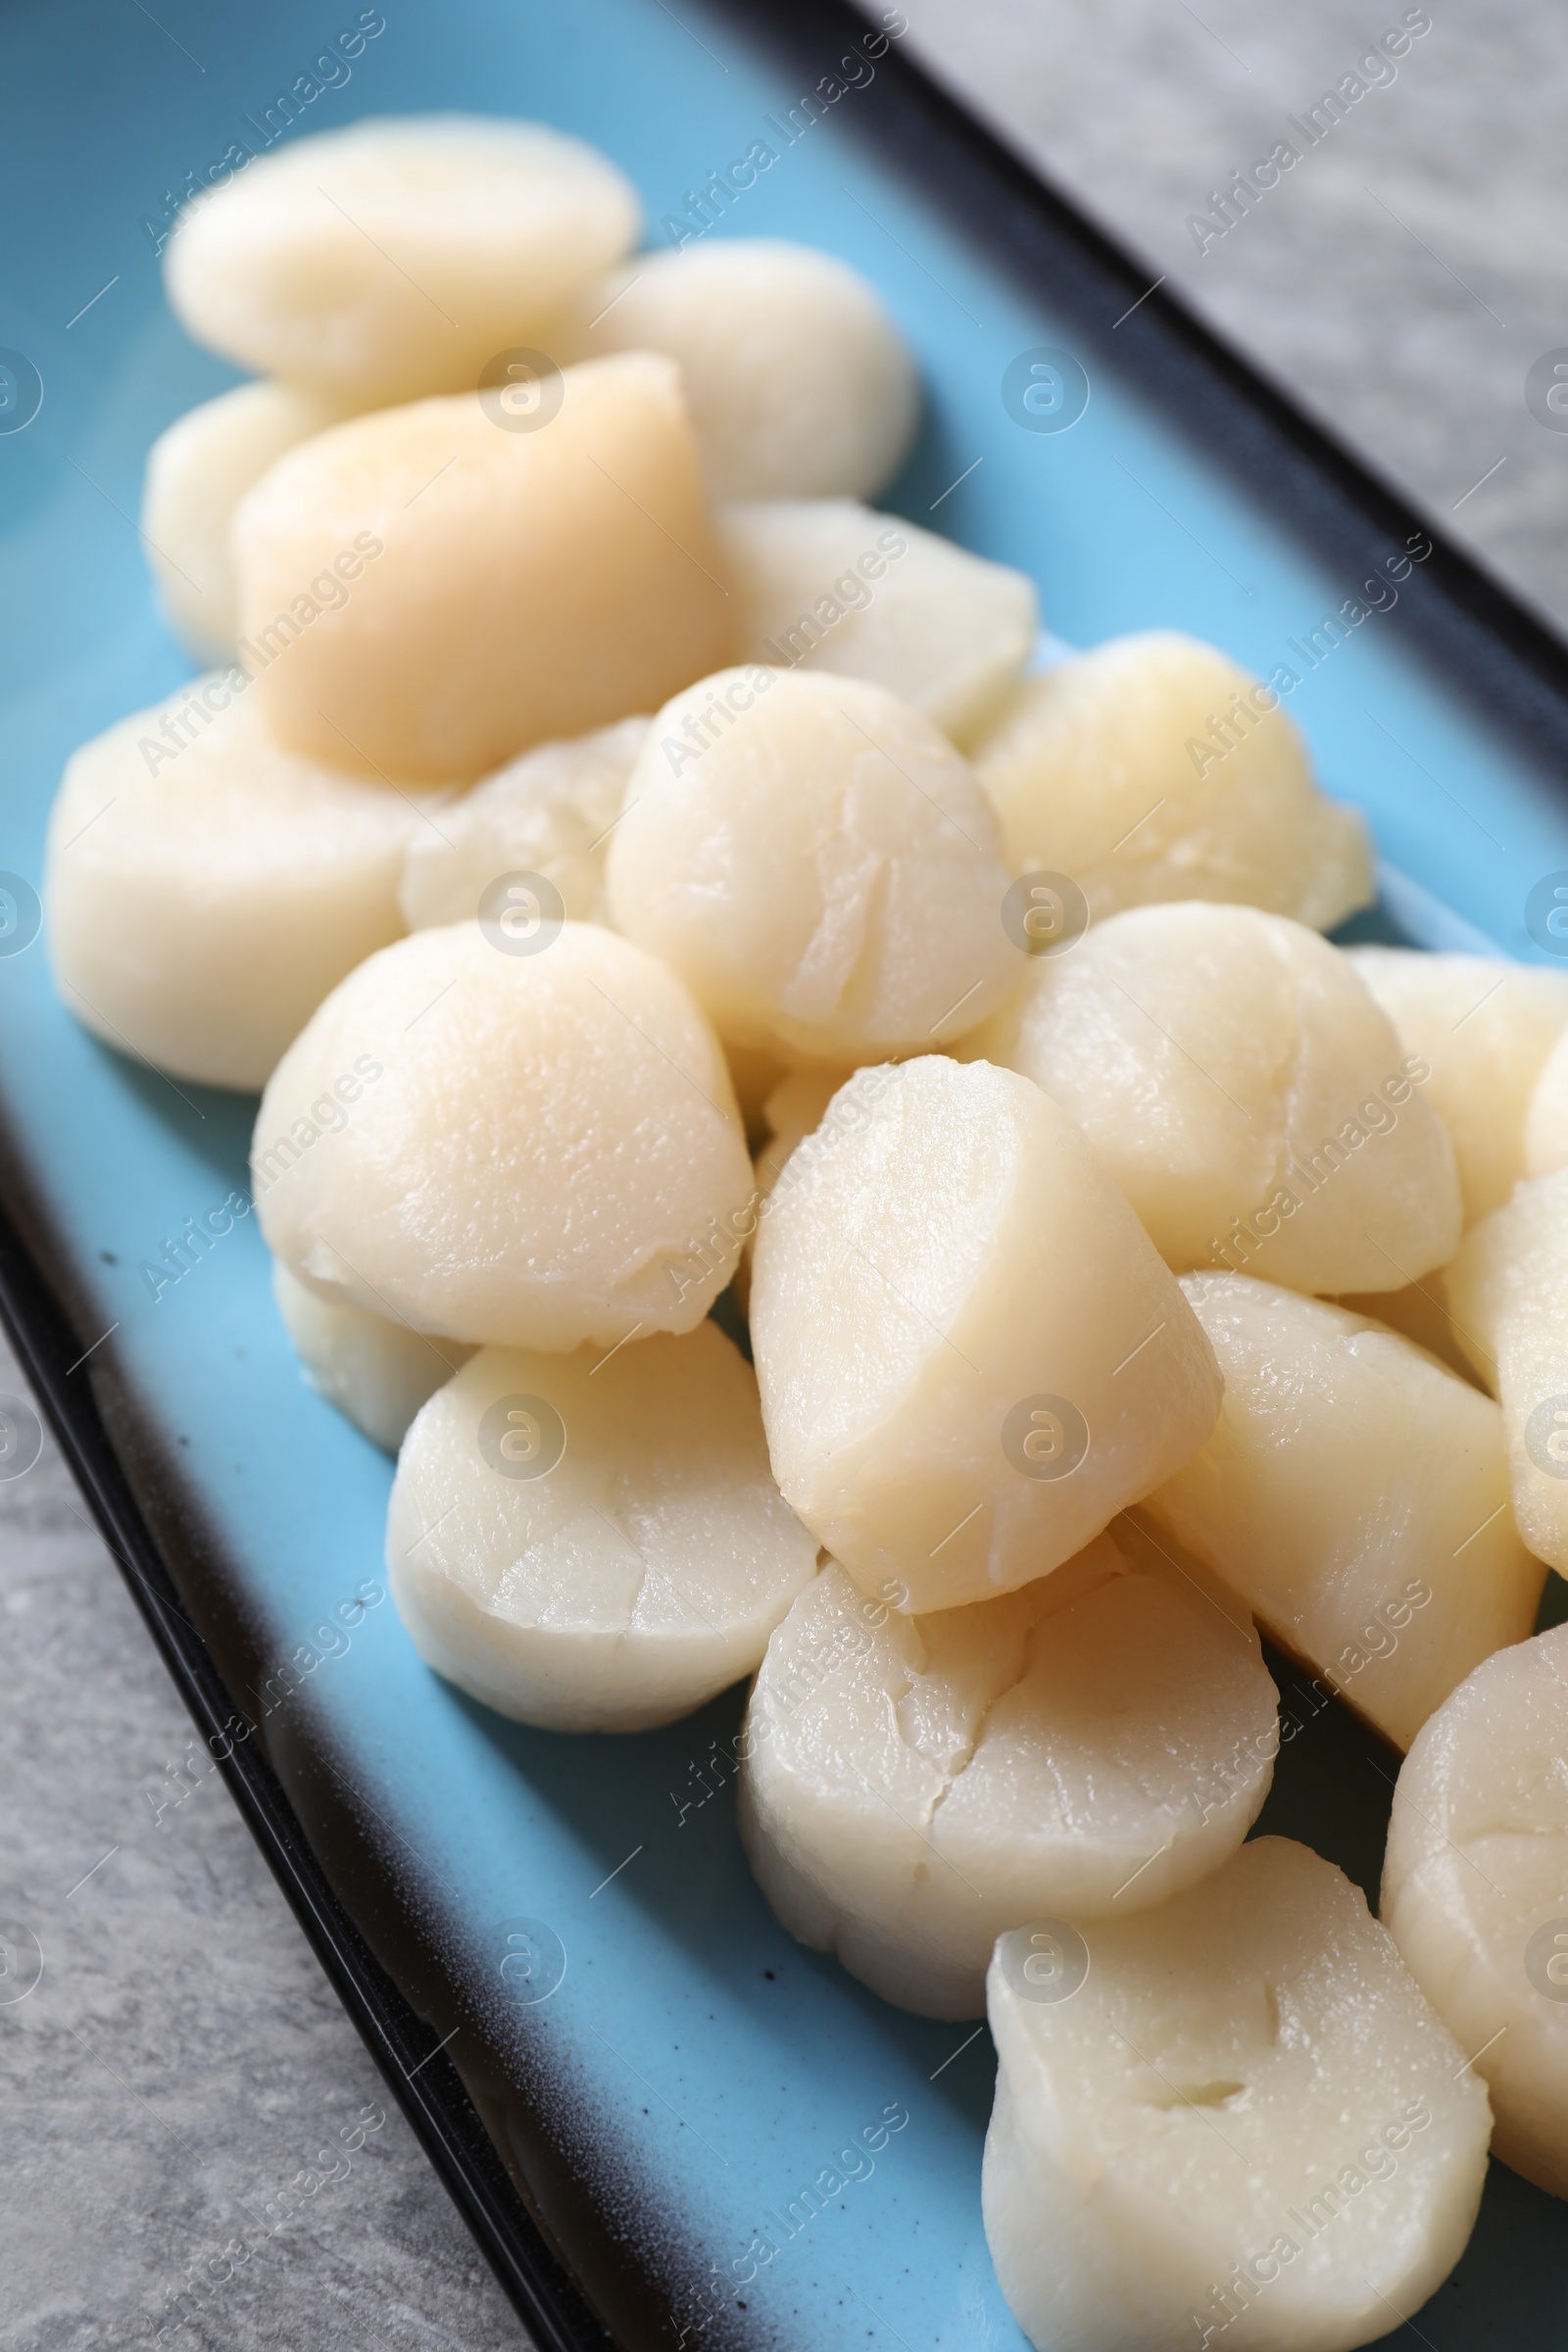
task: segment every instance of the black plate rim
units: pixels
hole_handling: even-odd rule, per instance
[[[48,1272],[47,1220],[14,1189],[17,1170],[0,1153],[0,1321],[172,1679],[323,1970],[453,2201],[542,2352],[602,2352],[613,2342],[529,2213],[453,2065],[368,1944],[313,1850],[297,1814],[255,1741],[221,1750],[221,1728],[237,1711],[210,1651],[179,1609],[175,1584],[86,1381],[72,1378],[80,1343]],[[1182,408],[1218,389],[1242,435],[1224,450],[1228,469],[1254,477],[1265,461],[1282,495],[1303,500],[1294,524],[1338,549],[1426,534],[1435,552],[1426,574],[1437,595],[1410,614],[1418,644],[1489,690],[1502,723],[1568,761],[1568,642],[1163,285],[1147,288],[1148,268],[939,83],[897,38],[876,61],[883,96],[861,118],[869,142],[960,220],[980,219],[1002,261],[1026,281],[1041,238],[1074,253],[1085,275],[1137,302],[1127,347],[1178,368]],[[875,38],[878,18],[839,0],[706,0],[706,6],[775,55],[831,71],[832,52]]]
[[[237,1743],[222,1733],[240,1713],[204,1642],[186,1618],[157,1542],[132,1493],[90,1388],[74,1373],[80,1341],[0,1196],[0,1316],[26,1378],[177,1691],[318,1962],[465,2222],[543,2352],[603,2352],[612,2340],[542,2235],[510,2179],[455,2067],[440,2052],[436,2037],[372,1953],[313,1851],[295,1811],[254,1739]]]
[[[877,55],[878,24],[902,12],[831,0],[702,0],[708,12],[738,26],[761,48],[806,75],[831,72],[837,54],[872,45],[877,80],[858,102],[857,127],[920,199],[956,218],[1026,289],[1046,244],[1072,249],[1079,282],[1050,286],[1078,309],[1091,335],[1120,331],[1123,351],[1140,354],[1142,373],[1163,385],[1171,411],[1193,423],[1216,398],[1227,413],[1208,417],[1206,435],[1221,469],[1268,491],[1291,531],[1350,563],[1373,560],[1375,552],[1424,535],[1433,548],[1421,577],[1434,593],[1408,603],[1405,621],[1414,643],[1453,688],[1457,677],[1484,699],[1493,731],[1519,736],[1568,760],[1568,637],[1446,533],[1444,526],[1291,398],[1288,392],[1210,325],[1116,235],[1092,218],[916,60],[903,34]],[[1114,289],[1114,306],[1085,306],[1086,287],[1094,279]]]

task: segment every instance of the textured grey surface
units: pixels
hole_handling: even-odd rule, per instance
[[[19,1922],[43,1951],[43,1975],[20,2000],[17,1940],[0,1931],[0,2343],[17,2352],[130,2352],[170,2324],[165,2352],[250,2352],[258,2346],[362,2352],[492,2351],[527,2340],[326,1983],[220,1780],[202,1767],[190,1724],[51,1439],[33,1469],[0,1485],[0,1914]],[[22,1387],[10,1352],[0,1343],[0,1395]]]
[[[1004,137],[1132,249],[1222,333],[1565,631],[1568,627],[1568,430],[1546,429],[1525,407],[1525,376],[1538,358],[1568,345],[1568,18],[1541,0],[1468,0],[1408,12],[1403,0],[902,0],[917,52]],[[1432,29],[1311,148],[1287,128],[1409,12],[1429,17]],[[1304,152],[1274,188],[1201,253],[1187,220],[1230,175],[1286,139]]]
[[[190,1738],[187,1721],[51,1444],[35,1470],[0,1488],[0,1912],[18,1914],[42,1945],[45,1973],[26,1999],[0,2003],[5,2127],[0,2152],[0,2342],[21,2352],[117,2352],[152,2338],[194,2270],[213,2278],[204,2318],[163,2339],[172,2352],[311,2346],[322,2352],[517,2346],[525,2340],[359,2044],[216,1777],[154,1817]],[[1296,12],[1266,0],[906,0],[917,43],[956,85],[1241,344],[1545,610],[1568,622],[1568,438],[1537,425],[1522,401],[1528,365],[1568,335],[1568,242],[1560,233],[1568,21],[1514,0],[1471,0],[1462,23],[1442,6],[1390,87],[1374,91],[1236,228],[1200,258],[1185,221],[1219,178],[1256,155],[1404,9],[1322,0]],[[267,2206],[330,2144],[342,2169],[274,2232]],[[358,2151],[343,2146],[367,2106],[387,2119]],[[230,2240],[255,2249],[225,2280]]]

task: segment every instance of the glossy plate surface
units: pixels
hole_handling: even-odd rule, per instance
[[[60,1009],[39,943],[0,957],[0,1166],[12,1228],[0,1258],[5,1306],[204,1728],[231,1717],[231,1778],[345,1994],[512,2289],[552,2344],[602,2342],[473,2125],[482,2115],[540,2225],[626,2346],[693,2343],[837,2352],[870,2344],[1019,2351],[980,2230],[979,2160],[994,2074],[988,2036],[900,2015],[784,1936],[753,1886],[734,1834],[729,1757],[740,1694],[661,1735],[570,1740],[507,1725],[439,1683],[419,1662],[379,1591],[389,1463],[305,1388],[270,1302],[265,1250],[248,1215],[156,1300],[142,1268],[185,1223],[243,1194],[252,1102],[169,1082],[95,1043]],[[762,143],[776,156],[708,234],[787,235],[838,252],[878,284],[921,357],[931,414],[890,507],[1035,574],[1052,630],[1075,644],[1156,623],[1210,637],[1257,671],[1297,670],[1291,701],[1331,789],[1365,808],[1390,864],[1383,935],[1543,956],[1525,917],[1533,889],[1568,863],[1568,694],[1556,646],[1165,304],[1140,276],[925,86],[898,50],[866,60],[860,21],[830,6],[673,13],[655,0],[465,0],[384,18],[342,84],[301,100],[301,133],[372,113],[458,108],[546,119],[602,144],[642,188],[654,243],[714,173]],[[187,673],[155,610],[133,523],[146,446],[172,416],[233,378],[182,337],[163,302],[150,236],[168,190],[246,137],[280,88],[305,87],[331,22],[289,1],[260,13],[85,4],[9,14],[0,33],[11,186],[27,191],[25,231],[6,261],[0,339],[42,378],[38,416],[0,439],[0,564],[6,614],[0,867],[36,888],[47,804],[71,749]],[[1568,2214],[1494,2165],[1479,2232],[1459,2272],[1401,2341],[1555,2346],[1568,2283]],[[1375,1886],[1392,1757],[1284,1675],[1285,1707],[1298,1719],[1261,1826],[1300,1836]],[[851,2140],[887,2130],[875,2159],[836,2161]]]

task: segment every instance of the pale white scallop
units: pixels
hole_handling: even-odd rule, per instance
[[[976,1605],[911,1618],[867,1598],[835,1563],[802,1593],[767,1644],[747,1714],[738,1793],[741,1833],[754,1872],[782,1923],[804,1942],[828,1951],[887,1999],[928,2015],[960,2018],[984,2013],[986,1969],[998,1934],[1044,1913],[1117,1917],[1158,1902],[1212,1870],[1238,1846],[1266,1795],[1278,1741],[1277,1698],[1250,1625],[1244,1634],[1180,1582],[1136,1574],[1108,1534],[1050,1576]]]
[[[816,1544],[782,1499],[769,1472],[754,1376],[735,1346],[708,1319],[684,1337],[640,1339],[609,1355],[596,1347],[562,1355],[487,1347],[424,1406],[403,1446],[388,1517],[387,1559],[394,1599],[423,1657],[443,1675],[506,1715],[554,1730],[630,1732],[687,1714],[758,1665],[773,1629],[816,1572]]]
[[[1400,1747],[1483,1657],[1530,1633],[1544,1575],[1522,1542],[1511,1513],[1502,1417],[1494,1403],[1435,1357],[1362,1314],[1243,1276],[1191,1274],[1181,1284],[1214,1349],[1226,1386],[1218,1425],[1203,1449],[1145,1500],[1144,1509],[1244,1595],[1269,1631]]]
[[[417,805],[405,796],[284,748],[271,739],[240,670],[197,678],[163,705],[128,716],[77,751],[68,764],[50,817],[43,894],[55,980],[72,1010],[109,1044],[181,1077],[246,1090],[262,1087],[284,1051],[331,989],[369,954],[402,935],[397,890],[410,835],[438,821],[439,794]]]
[[[1008,885],[990,812],[964,760],[935,725],[882,688],[857,680],[759,666],[718,672],[658,712],[632,775],[607,858],[610,906],[616,926],[681,972],[727,1043],[768,1049],[794,1060],[854,1065],[897,1051],[929,1051],[971,1028],[1009,997],[1024,961],[1004,931],[1001,906]]]
[[[1568,1020],[1568,974],[1497,958],[1363,945],[1347,951],[1359,976],[1393,1022],[1405,1048],[1431,1065],[1425,1095],[1449,1131],[1457,1156],[1467,1225],[1505,1202],[1525,1168],[1525,1125],[1537,1084]]]
[[[1533,1177],[1550,1174],[1568,1164],[1568,1042],[1560,1036],[1542,1067],[1527,1110],[1525,1127],[1524,1173]]]
[[[1013,870],[1065,874],[1083,891],[1095,917],[1152,902],[1200,899],[1252,904],[1326,931],[1374,897],[1371,843],[1363,817],[1319,791],[1301,734],[1275,695],[1217,649],[1175,632],[1155,631],[1113,639],[1019,685],[974,752],[980,774],[999,810]],[[1213,720],[1231,721],[1223,738]]]
[[[740,608],[739,657],[745,661],[821,670],[869,680],[894,692],[959,742],[968,741],[1021,671],[1035,646],[1039,623],[1035,585],[1025,574],[984,559],[912,524],[845,499],[746,501],[721,508],[716,518]]]
[[[770,1198],[783,1170],[794,1152],[821,1124],[831,1102],[856,1073],[840,1069],[806,1067],[791,1071],[773,1084],[760,1109],[764,1135],[754,1158],[754,1205],[758,1224],[767,1214]],[[735,1277],[736,1297],[743,1312],[749,1309],[751,1271],[756,1224],[745,1240]],[[847,1123],[857,1117],[858,1099],[854,1089],[845,1095],[841,1115]],[[867,1066],[866,1082],[874,1089],[881,1083],[875,1066]]]
[[[860,274],[825,252],[780,240],[726,238],[638,256],[585,291],[560,330],[571,358],[637,350],[662,352],[680,363],[710,494],[719,499],[865,497],[881,489],[896,473],[913,436],[921,398],[913,358],[880,297]]]
[[[238,634],[238,605],[227,532],[239,500],[281,455],[342,418],[342,404],[291,385],[266,380],[239,385],[174,419],[148,452],[139,530],[162,603],[173,628],[195,660],[204,662],[232,659]]]
[[[866,1065],[863,1073],[807,1066],[790,1072],[769,1094],[762,1108],[768,1138],[754,1161],[759,1193],[764,1200],[772,1194],[785,1167],[797,1149],[821,1128],[837,1097],[843,1096],[824,1146],[828,1149],[840,1133],[852,1130],[866,1116],[862,1096],[875,1100],[885,1088],[886,1070],[878,1065]],[[863,1081],[858,1088],[853,1083],[858,1076]]]
[[[299,748],[399,778],[484,775],[536,742],[581,734],[661,703],[728,658],[735,622],[723,564],[699,483],[696,449],[674,363],[651,354],[630,354],[570,368],[549,380],[555,409],[530,429],[512,430],[472,394],[424,400],[352,418],[283,456],[238,505],[230,539],[239,593],[241,651],[276,731]],[[317,595],[315,585],[357,555],[363,559],[346,599]]]
[[[577,738],[539,745],[482,781],[443,818],[439,832],[423,828],[411,844],[398,896],[410,930],[474,918],[487,890],[513,874],[541,877],[552,886],[570,919],[603,922],[608,919],[604,875],[609,837],[619,815],[626,784],[650,722],[633,716]]]
[[[852,1085],[856,1117],[828,1117],[786,1165],[757,1233],[750,1324],[775,1475],[791,1504],[864,1591],[898,1588],[900,1607],[925,1612],[984,1599],[1052,1571],[1196,1452],[1215,1425],[1221,1385],[1210,1348],[1178,1287],[1076,1126],[1029,1081],[989,1065],[929,1056],[858,1075]]]
[[[1568,1574],[1568,1168],[1519,1184],[1510,1201],[1474,1226],[1442,1278],[1454,1329],[1481,1378],[1498,1399],[1504,1422],[1513,1511],[1524,1540],[1541,1558]]]
[[[1447,1259],[1459,1239],[1461,1203],[1452,1144],[1422,1091],[1428,1065],[1407,1053],[1344,954],[1298,923],[1250,907],[1194,903],[1134,908],[1095,924],[1071,947],[1032,957],[1020,995],[964,1049],[1017,1068],[1054,1097],[1082,1127],[1173,1267],[1228,1264],[1302,1290],[1336,1293],[1398,1290]]]
[[[1247,2352],[1344,2352],[1384,2337],[1433,2294],[1465,2249],[1485,2182],[1490,2117],[1485,2089],[1351,1882],[1301,1844],[1267,1837],[1244,1845],[1219,1872],[1152,1911],[1082,1926],[1047,1920],[1002,1938],[988,1978],[988,2014],[1001,2067],[983,2167],[984,2227],[1004,2298],[1038,2352],[1191,2352],[1209,2342]]]
[[[1340,1295],[1333,1302],[1354,1313],[1384,1323],[1437,1357],[1472,1384],[1486,1388],[1491,1385],[1478,1372],[1447,1304],[1444,1270],[1440,1269],[1396,1292]]]
[[[384,1451],[396,1454],[415,1416],[431,1396],[460,1370],[473,1350],[466,1345],[447,1339],[440,1340],[348,1302],[329,1302],[301,1283],[279,1259],[272,1264],[272,1296],[310,1385]]]
[[[1488,2085],[1495,2120],[1494,2152],[1551,2195],[1568,2198],[1568,1793],[1561,1761],[1568,1748],[1568,1628],[1559,1627],[1494,1655],[1477,1668],[1423,1728],[1398,1773],[1385,1858],[1380,1912],[1407,1964]]]
[[[367,118],[343,129],[289,142],[183,211],[165,254],[166,287],[176,315],[194,337],[245,367],[368,407],[472,388],[493,357],[534,342],[558,307],[628,248],[640,224],[637,197],[625,177],[597,149],[543,124],[434,113],[411,118]]]
[[[750,1141],[760,1145],[766,1136],[764,1105],[788,1073],[788,1066],[777,1054],[766,1048],[736,1045],[733,1041],[726,1041],[724,1050],[732,1081]],[[604,919],[609,920],[608,906]]]
[[[263,1235],[294,1273],[321,1294],[451,1338],[558,1350],[695,1326],[731,1274],[752,1172],[722,1055],[707,1022],[676,977],[634,946],[599,926],[570,923],[516,952],[473,923],[421,931],[369,958],[333,992],[278,1065],[260,1106],[251,1161]],[[344,1071],[360,1072],[364,1091],[344,1124],[323,1123],[318,1111]]]

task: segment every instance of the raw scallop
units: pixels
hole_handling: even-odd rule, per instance
[[[646,718],[632,717],[575,739],[539,745],[480,783],[443,818],[441,830],[412,841],[400,892],[401,906],[411,930],[474,918],[490,890],[503,902],[508,877],[542,878],[557,895],[565,917],[589,921],[607,921],[604,868],[610,835],[618,817],[629,775],[649,727]]]
[[[1494,1654],[1476,1669],[1423,1728],[1401,1769],[1393,1802],[1380,1909],[1402,1956],[1487,2084],[1495,2118],[1494,2150],[1506,2163],[1554,2196],[1568,2197],[1568,1794],[1562,1768],[1568,1745],[1568,1628],[1561,1627]]]
[[[750,1303],[751,1331],[774,1473],[794,1508],[863,1590],[918,1613],[981,1601],[1052,1571],[1197,1452],[1215,1425],[1222,1385],[1207,1341],[1172,1278],[1077,1127],[1026,1079],[989,1065],[928,1056],[857,1076],[786,1166],[758,1231]],[[834,1117],[848,1094],[858,1115]]]
[[[542,124],[433,113],[411,118],[374,118],[280,147],[182,212],[165,255],[166,289],[175,314],[195,338],[242,366],[367,408],[474,387],[487,361],[536,340],[559,306],[628,248],[639,227],[639,203],[628,181],[594,147]]]
[[[732,1343],[708,1319],[684,1337],[638,1340],[608,1354],[595,1347],[561,1355],[487,1347],[424,1407],[404,1445],[388,1519],[387,1555],[392,1594],[423,1657],[450,1680],[507,1716],[559,1731],[639,1731],[686,1714],[757,1666],[773,1629],[816,1572],[816,1545],[781,1498],[769,1473],[753,1374]]]
[[[414,1418],[434,1392],[454,1376],[473,1351],[468,1346],[447,1339],[437,1340],[383,1315],[374,1315],[352,1303],[331,1303],[307,1288],[276,1259],[272,1271],[274,1300],[312,1387],[385,1451],[396,1454]]]
[[[1041,1919],[1001,1939],[988,1979],[988,2015],[1001,2065],[982,2176],[986,2233],[1005,2300],[1039,2352],[1192,2352],[1215,2342],[1239,2352],[1343,2352],[1383,2338],[1424,2304],[1459,2259],[1473,2227],[1485,2179],[1490,2119],[1486,2090],[1348,1879],[1303,1846],[1270,1837],[1245,1844],[1222,1870],[1154,1910],[1101,1923]]]
[[[1523,1173],[1533,1177],[1550,1174],[1568,1164],[1568,1036],[1558,1038],[1542,1068],[1526,1113]]]
[[[1456,1150],[1467,1226],[1504,1202],[1525,1172],[1525,1126],[1538,1081],[1568,1022],[1568,974],[1501,959],[1362,945],[1347,951],[1353,967],[1393,1023],[1407,1051],[1420,1056],[1432,1068],[1425,1097],[1446,1124]]]
[[[659,711],[628,784],[624,813],[611,840],[608,864],[610,906],[616,926],[682,974],[727,1044],[766,1048],[792,1059],[839,1065],[877,1060],[893,1051],[932,1052],[972,1027],[1010,996],[1025,962],[1003,929],[1002,906],[1008,885],[990,812],[965,761],[936,726],[881,688],[856,680],[757,666],[717,673]]]
[[[778,240],[725,238],[679,252],[643,253],[588,289],[562,327],[565,350],[573,359],[633,350],[662,352],[680,364],[710,494],[719,499],[863,497],[874,494],[895,474],[914,435],[920,389],[910,353],[879,298],[862,276],[826,252]]]
[[[285,455],[239,504],[230,535],[240,601],[241,650],[276,733],[305,752],[394,777],[475,778],[542,740],[578,735],[658,705],[727,658],[736,623],[722,560],[699,486],[696,451],[674,364],[645,353],[586,364],[549,379],[555,410],[529,430],[509,430],[473,395],[426,400],[350,419]],[[319,586],[361,557],[346,599]]]
[[[1494,1650],[1530,1633],[1544,1575],[1522,1544],[1510,1510],[1502,1417],[1492,1400],[1434,1357],[1362,1314],[1243,1276],[1193,1274],[1181,1284],[1214,1349],[1226,1386],[1218,1426],[1204,1448],[1145,1501],[1144,1509],[1245,1596],[1270,1631],[1401,1748],[1470,1670]]]
[[[1521,1183],[1510,1201],[1472,1229],[1443,1279],[1456,1335],[1502,1408],[1514,1516],[1525,1541],[1541,1558],[1568,1574],[1568,1169]]]
[[[740,607],[741,660],[828,671],[881,684],[961,743],[989,715],[1033,652],[1038,628],[1038,599],[1027,575],[976,556],[938,535],[845,499],[750,501],[720,508],[717,523]]]
[[[280,1063],[261,1103],[251,1158],[264,1238],[293,1272],[319,1294],[452,1339],[558,1350],[692,1328],[730,1277],[752,1184],[751,1167],[721,1051],[702,1015],[675,976],[612,931],[573,922],[516,943],[474,922],[418,932],[364,962],[325,1002]],[[344,1072],[362,1079],[351,1112],[336,1115],[333,1102]]]
[[[974,752],[982,780],[998,806],[1012,870],[1070,876],[1096,919],[1135,905],[1199,899],[1255,905],[1326,932],[1374,897],[1371,843],[1361,815],[1318,791],[1302,737],[1275,694],[1212,646],[1173,632],[1153,631],[1113,639],[1019,685]]]
[[[239,385],[176,418],[152,445],[146,465],[140,531],[163,605],[178,636],[196,660],[232,660],[238,634],[238,602],[228,543],[229,526],[240,499],[280,456],[343,417],[340,404],[286,384],[264,381]]]
[[[1065,951],[1032,957],[1020,996],[964,1049],[1021,1070],[1078,1121],[1171,1266],[1226,1265],[1302,1290],[1336,1293],[1397,1290],[1448,1259],[1459,1238],[1461,1203],[1452,1144],[1421,1091],[1429,1065],[1407,1054],[1345,956],[1302,925],[1248,907],[1197,903],[1136,908],[1104,920]]]
[[[833,1563],[803,1592],[768,1643],[746,1718],[739,1795],[741,1832],[754,1872],[782,1923],[805,1943],[827,1950],[887,1999],[928,2015],[957,2018],[984,2013],[986,1970],[998,1933],[1044,1913],[1116,1917],[1154,1904],[1212,1870],[1238,1846],[1266,1795],[1279,1738],[1276,1695],[1250,1626],[1242,1634],[1195,1592],[1135,1573],[1107,1535],[1050,1576],[976,1605],[910,1618],[871,1600]]]
[[[259,1089],[321,1001],[361,961],[404,931],[396,894],[410,838],[444,822],[439,795],[418,806],[407,796],[283,748],[271,739],[241,671],[234,668],[196,679],[163,705],[128,716],[77,751],[68,763],[50,819],[44,885],[49,948],[57,982],[71,1009],[109,1044],[180,1077],[245,1090]]]

